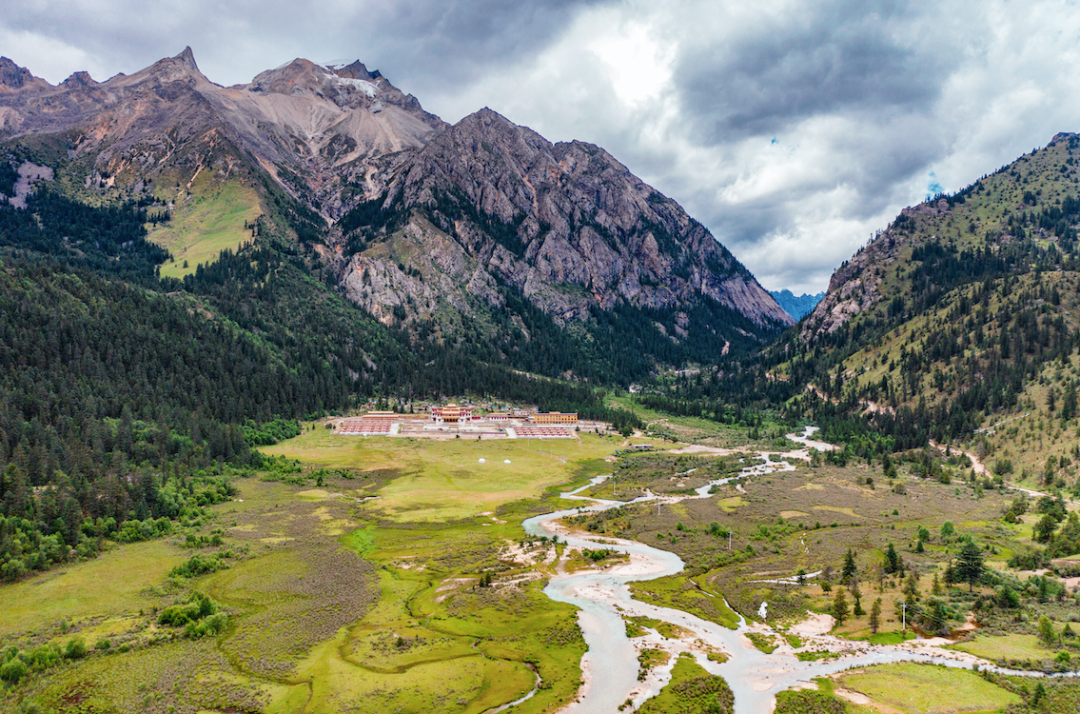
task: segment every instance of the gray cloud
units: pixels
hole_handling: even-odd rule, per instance
[[[823,113],[854,111],[876,114],[897,109],[924,111],[938,98],[945,75],[940,73],[954,47],[920,47],[913,31],[919,20],[896,8],[896,3],[868,3],[857,0],[842,0],[838,2],[815,4],[778,21],[718,42],[701,44],[682,54],[676,66],[676,79],[683,107],[709,141],[726,140],[781,131],[795,121]]]
[[[101,79],[119,71],[132,72],[190,43],[204,72],[214,81],[236,84],[300,55],[318,61],[358,57],[450,122],[486,105],[554,140],[582,139],[602,145],[638,175],[681,203],[716,234],[770,289],[823,290],[832,270],[907,205],[920,202],[933,183],[953,192],[1064,130],[1080,129],[1080,88],[1071,69],[1080,65],[1080,11],[1069,0],[950,0],[944,3],[837,0],[809,3],[796,0],[598,0],[513,3],[502,0],[323,1],[315,10],[280,0],[217,3],[195,0],[161,11],[130,0],[75,0],[67,3],[13,0],[0,18],[0,52],[54,82],[81,68]]]
[[[403,77],[423,83],[433,80],[468,82],[487,67],[524,62],[563,29],[578,9],[596,4],[602,0],[541,0],[535,2],[416,0],[389,3],[376,0],[329,0],[316,7],[286,0],[237,0],[227,3],[199,0],[168,6],[168,11],[133,0],[76,0],[65,4],[17,0],[7,4],[0,28],[35,35],[81,49],[109,73],[133,71],[191,44],[201,68],[215,81],[230,84],[247,82],[260,71],[300,56],[320,62],[340,58],[360,58],[373,67],[383,63],[398,70]]]

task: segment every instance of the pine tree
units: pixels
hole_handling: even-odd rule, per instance
[[[842,583],[849,586],[851,579],[857,574],[857,566],[853,550],[849,548],[846,553],[844,563],[842,570]]]
[[[849,612],[848,604],[845,596],[845,592],[843,588],[838,588],[832,604],[832,614],[838,626],[842,625],[848,618]]]
[[[885,555],[884,564],[884,571],[887,575],[899,572],[902,568],[900,556],[896,551],[894,545],[890,542],[888,545]]]
[[[981,580],[984,568],[982,551],[972,539],[966,539],[957,556],[956,575],[958,580],[969,583],[969,591],[972,591],[975,583]]]
[[[917,573],[913,570],[909,572],[909,573],[904,586],[903,591],[906,598],[909,603],[913,603],[919,599],[918,580]]]
[[[876,634],[880,628],[880,622],[882,607],[882,598],[876,598],[872,605],[869,617],[869,624],[872,634]]]

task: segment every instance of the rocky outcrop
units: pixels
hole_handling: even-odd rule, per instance
[[[740,312],[761,326],[787,325],[792,321],[740,263],[679,205],[648,186],[600,147],[580,142],[552,144],[528,128],[518,126],[487,108],[436,135],[402,167],[386,189],[385,203],[399,213],[421,208],[424,220],[411,219],[410,228],[419,232],[434,231],[450,239],[471,259],[468,266],[451,275],[460,292],[468,285],[503,283],[521,292],[540,308],[562,320],[586,317],[593,306],[608,310],[621,303],[647,308],[671,308],[707,297]],[[349,281],[355,265],[345,272]]]
[[[899,228],[920,217],[946,216],[950,211],[948,200],[940,199],[905,208],[891,226],[834,271],[826,294],[802,324],[800,338],[805,342],[834,332],[853,318],[868,311],[887,296],[882,287],[884,269],[898,260],[903,249],[923,240],[923,236]]]
[[[378,73],[369,73],[360,62],[334,71],[302,59],[259,75],[249,84],[225,88],[211,82],[201,73],[190,48],[132,75],[119,75],[99,84],[82,71],[54,88],[7,60],[0,61],[0,140],[28,134],[72,134],[72,156],[91,156],[96,174],[113,178],[112,185],[131,184],[164,175],[184,181],[210,167],[228,172],[242,156],[269,171],[285,190],[332,218],[342,210],[341,190],[346,183],[372,172],[376,161],[388,155],[423,146],[429,136],[447,125],[423,109],[415,97],[403,93]]]
[[[322,214],[327,226],[325,255],[338,272],[345,294],[383,321],[431,319],[450,308],[466,315],[502,307],[509,289],[561,322],[586,319],[593,310],[627,305],[642,309],[682,310],[708,299],[744,315],[761,335],[793,322],[738,261],[676,203],[648,186],[600,147],[582,142],[553,143],[485,108],[451,127],[361,62],[323,67],[302,58],[256,76],[250,84],[222,87],[203,76],[189,48],[138,72],[99,82],[80,72],[54,87],[7,60],[0,61],[0,142],[35,133],[59,136],[69,159],[86,168],[85,188],[133,194],[174,186],[178,201],[199,175],[252,182],[264,170],[289,194]],[[379,226],[343,220],[356,205],[370,206],[375,200],[385,209]],[[710,324],[685,327],[712,331]]]

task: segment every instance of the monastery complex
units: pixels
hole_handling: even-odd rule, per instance
[[[361,416],[337,420],[332,424],[339,436],[399,436],[441,438],[467,438],[488,439],[497,438],[573,439],[579,422],[577,413],[521,411],[502,411],[476,414],[473,407],[450,403],[442,406],[430,405],[427,414],[403,414],[386,411],[373,411]],[[598,425],[589,424],[589,429]]]

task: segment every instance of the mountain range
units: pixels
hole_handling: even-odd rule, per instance
[[[602,148],[581,142],[554,143],[486,108],[450,126],[361,62],[324,67],[300,58],[231,88],[210,82],[187,50],[136,73],[98,82],[80,72],[54,87],[7,59],[0,59],[0,194],[10,197],[3,241],[10,249],[34,245],[53,257],[110,270],[165,294],[182,295],[211,318],[238,326],[243,337],[274,348],[265,358],[314,376],[321,353],[340,374],[315,380],[303,408],[343,403],[341,394],[405,394],[468,388],[458,377],[484,365],[596,384],[630,384],[674,368],[701,367],[716,377],[688,395],[825,418],[858,412],[906,443],[970,434],[1002,411],[1046,403],[1045,369],[1077,340],[1071,282],[1077,266],[1076,227],[1080,217],[1075,134],[1059,134],[1047,145],[959,190],[905,209],[877,237],[837,269],[824,296],[778,294],[789,315],[736,259],[674,201],[645,184]],[[1058,402],[1078,389],[1070,377],[1054,377],[1052,390]],[[108,239],[75,223],[129,225]],[[124,238],[140,220],[149,242]],[[427,373],[451,355],[463,362]]]
[[[824,297],[826,292],[822,292],[812,295],[804,293],[798,296],[794,295],[790,290],[785,289],[778,291],[768,291],[783,309],[797,321],[811,312]]]
[[[647,357],[638,370],[712,359],[758,347],[793,321],[744,267],[674,201],[651,188],[600,147],[582,142],[553,143],[485,108],[450,126],[361,62],[323,67],[302,58],[256,76],[250,84],[225,87],[212,83],[199,70],[190,49],[138,72],[99,82],[80,71],[55,87],[5,58],[0,60],[0,135],[9,168],[43,166],[55,172],[54,185],[66,195],[88,203],[137,201],[169,218],[154,225],[149,238],[172,253],[160,274],[180,278],[216,261],[221,250],[236,250],[279,226],[313,257],[338,291],[384,325],[423,339],[490,344],[487,354],[512,362],[536,329],[559,332],[568,349],[583,354],[598,339],[630,339]]]

